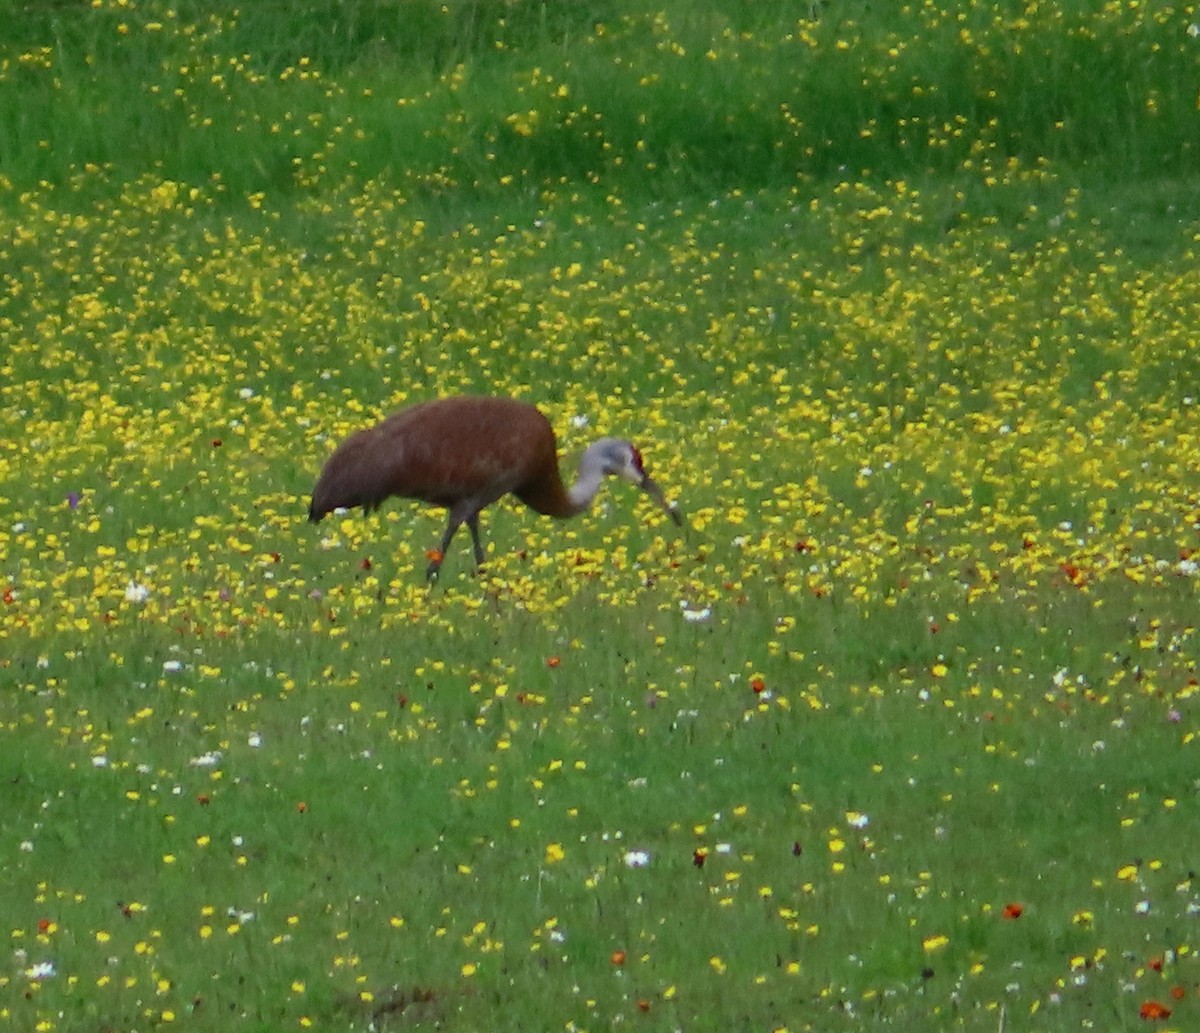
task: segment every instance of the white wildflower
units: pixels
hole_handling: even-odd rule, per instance
[[[197,767],[215,767],[220,761],[222,754],[220,751],[210,751],[194,758],[189,761],[190,766]]]
[[[44,961],[35,964],[26,970],[25,975],[32,981],[42,981],[53,977],[57,974],[55,964],[50,961]]]

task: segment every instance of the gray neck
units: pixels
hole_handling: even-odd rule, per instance
[[[606,453],[610,446],[612,439],[600,439],[589,446],[581,457],[576,481],[566,492],[574,513],[581,513],[590,507],[608,470]]]

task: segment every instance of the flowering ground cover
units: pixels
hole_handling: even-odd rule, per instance
[[[357,4],[303,23],[123,1],[26,21],[0,61],[0,82],[34,91],[3,113],[5,132],[44,109],[43,141],[7,153],[0,210],[0,751],[0,1030],[153,1029],[1188,1030],[1200,1014],[1196,599],[1200,557],[1197,415],[1200,237],[1190,136],[1155,119],[1193,117],[1199,31],[1192,7],[1028,5],[1008,19],[904,7],[925,29],[921,61],[904,57],[899,29],[833,3],[809,19],[740,7],[719,25],[674,8],[647,18],[616,7],[545,22],[524,4],[423,7],[407,51]],[[433,590],[421,578],[444,517],[404,501],[307,524],[307,492],[337,440],[405,402],[461,391],[508,393],[538,403],[553,421],[567,465],[598,434],[629,436],[686,518],[682,531],[628,485],[608,484],[590,514],[559,524],[505,502],[484,511],[487,571],[471,575],[469,542],[457,539]],[[1085,127],[1047,125],[987,94],[1052,30],[1064,80],[1080,52],[1130,60],[1121,91],[1141,114],[1128,145],[1152,180],[1094,166],[1104,104],[1072,106]],[[843,82],[857,54],[892,108],[810,117],[772,101],[794,44],[812,52],[806,83]],[[57,109],[54,96],[121,81],[119,57],[133,61],[144,87],[129,104]],[[915,68],[946,133],[894,121]],[[674,68],[710,117],[688,129],[655,84]],[[700,68],[722,69],[757,120],[730,124]],[[182,158],[137,142],[126,121],[171,133],[176,116],[193,131]],[[714,118],[751,157],[706,169]],[[421,142],[385,160],[384,103]],[[580,72],[610,64],[648,93],[603,91]],[[107,118],[117,137],[100,156],[88,122]],[[481,127],[486,85],[508,114]],[[608,125],[623,103],[647,132]],[[1126,55],[1161,56],[1171,80]]]

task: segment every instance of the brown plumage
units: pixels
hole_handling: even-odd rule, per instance
[[[417,404],[394,413],[371,428],[354,433],[340,444],[323,467],[312,495],[308,518],[315,523],[332,510],[360,506],[369,513],[392,495],[418,499],[450,510],[447,528],[427,570],[427,579],[436,578],[442,559],[458,527],[465,523],[471,532],[477,568],[485,561],[478,523],[479,511],[509,492],[538,513],[560,518],[572,517],[589,507],[605,475],[627,478],[652,497],[679,524],[680,516],[645,470],[639,451],[627,441],[605,437],[591,444],[580,459],[578,481],[567,489],[559,473],[555,435],[547,418],[532,405],[508,398],[460,396]]]

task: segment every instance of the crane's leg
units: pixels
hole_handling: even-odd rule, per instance
[[[465,519],[471,533],[474,547],[474,554],[477,572],[483,565],[485,561],[485,553],[481,541],[479,523],[479,514],[475,513]]]
[[[442,537],[438,551],[432,557],[426,572],[426,582],[434,582],[438,577],[441,565],[453,537],[458,528],[463,522],[463,518],[451,511],[447,527]]]

